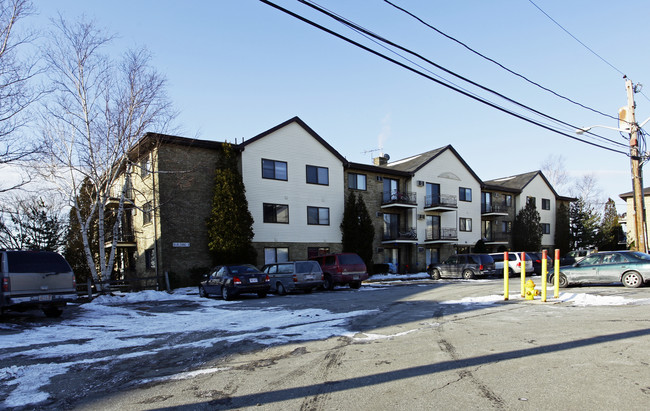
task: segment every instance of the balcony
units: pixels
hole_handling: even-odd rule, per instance
[[[491,204],[481,203],[481,212],[483,217],[496,216],[507,216],[512,208],[513,207],[507,205],[503,203],[499,204]]]
[[[113,187],[109,192],[109,196],[108,204],[118,205],[123,192],[122,187]],[[124,205],[132,205],[134,198],[133,188],[127,187],[125,194]]]
[[[483,241],[487,244],[499,244],[508,245],[511,235],[510,233],[496,232],[492,233],[488,232],[489,233],[484,233]]]
[[[120,229],[117,235],[117,247],[136,247],[136,242],[135,235],[133,230],[124,230]],[[112,231],[106,234],[106,240],[105,247],[107,248],[111,247],[113,239]]]
[[[437,230],[431,229],[427,229],[426,232],[425,243],[430,244],[435,244],[454,243],[458,241],[458,232],[456,228],[441,228]]]
[[[417,208],[417,196],[415,192],[383,192],[382,197],[381,208],[389,208],[393,207],[408,208]]]
[[[382,243],[393,243],[416,244],[418,241],[417,236],[417,232],[416,227],[400,227],[392,226],[385,230],[382,239]]]
[[[430,195],[425,197],[424,211],[443,211],[441,212],[449,211],[453,211],[457,210],[457,196],[453,195]]]

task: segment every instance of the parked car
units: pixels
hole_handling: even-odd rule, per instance
[[[266,297],[270,287],[270,281],[269,276],[263,273],[254,266],[247,264],[241,264],[239,265],[224,265],[215,267],[209,275],[205,275],[205,280],[200,283],[199,288],[199,295],[203,297],[208,297],[211,295],[220,295],[225,300],[230,300],[240,294],[255,293],[261,298]]]
[[[317,261],[323,272],[323,288],[327,290],[332,290],[335,285],[344,285],[349,284],[350,287],[356,289],[360,288],[362,282],[368,278],[368,274],[365,263],[357,254],[353,253],[334,253],[311,258],[311,260]]]
[[[509,275],[517,275],[521,274],[522,270],[522,262],[525,267],[526,273],[532,275],[534,274],[533,260],[529,254],[530,253],[526,253],[525,262],[522,261],[522,252],[508,252],[509,271]],[[491,253],[490,255],[494,259],[496,272],[503,274],[504,256],[504,252],[499,253]]]
[[[579,250],[574,250],[569,252],[563,256],[560,260],[560,265],[562,266],[567,265],[571,265],[583,258],[598,251],[594,249],[581,249]]]
[[[543,252],[527,252],[526,255],[531,257],[534,271],[535,275],[541,275],[542,269],[542,262]],[[550,272],[553,266],[554,262],[553,258],[547,253],[547,272]]]
[[[280,295],[284,295],[289,292],[301,290],[309,294],[313,289],[321,287],[323,283],[323,273],[319,264],[315,261],[295,261],[293,262],[288,262],[268,264],[261,269],[270,279],[270,291]]]
[[[458,254],[448,257],[444,262],[431,264],[427,267],[427,272],[432,279],[436,280],[444,277],[457,278],[472,279],[476,277],[493,275],[496,273],[494,260],[489,254]]]
[[[570,266],[560,266],[559,283],[560,287],[566,287],[573,284],[608,283],[619,282],[627,287],[634,288],[639,287],[645,282],[650,281],[650,254],[634,251],[614,251],[610,252],[603,252],[593,253]],[[554,275],[550,275],[548,282],[554,283]]]
[[[0,250],[0,314],[7,310],[22,311],[33,309],[42,309],[46,317],[59,317],[62,313],[62,308],[68,303],[77,299],[75,276],[72,269],[66,260],[59,253],[44,251],[12,251]]]

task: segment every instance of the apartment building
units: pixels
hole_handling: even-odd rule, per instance
[[[552,248],[557,204],[572,199],[558,196],[540,171],[483,182],[453,147],[449,145],[396,161],[382,155],[369,164],[349,162],[320,136],[299,118],[295,117],[234,146],[239,155],[240,167],[249,208],[254,220],[253,245],[257,251],[257,265],[278,261],[305,259],[318,254],[341,251],[341,224],[346,196],[353,190],[364,200],[375,226],[374,263],[394,263],[402,272],[424,270],[428,264],[442,260],[455,253],[470,252],[480,239],[493,251],[510,248],[510,232],[516,213],[529,201],[534,201],[542,217],[544,246]],[[224,143],[147,133],[130,153],[136,166],[129,175],[129,206],[124,218],[119,247],[117,270],[124,275],[130,271],[141,275],[169,273],[172,278],[186,279],[213,264],[208,248],[206,221],[211,209],[215,169],[219,163]]]

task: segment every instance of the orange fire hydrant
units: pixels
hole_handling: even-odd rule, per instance
[[[540,295],[540,291],[535,289],[535,285],[533,281],[529,279],[525,284],[525,291],[524,295],[526,300],[533,300],[535,296],[536,296]]]

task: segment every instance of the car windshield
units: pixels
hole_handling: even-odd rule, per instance
[[[71,272],[71,268],[64,258],[58,254],[53,252],[7,252],[8,270],[13,273],[49,273],[54,272],[56,273]]]
[[[260,272],[257,268],[251,265],[240,265],[238,266],[232,266],[228,267],[230,272],[233,274],[259,274]]]

